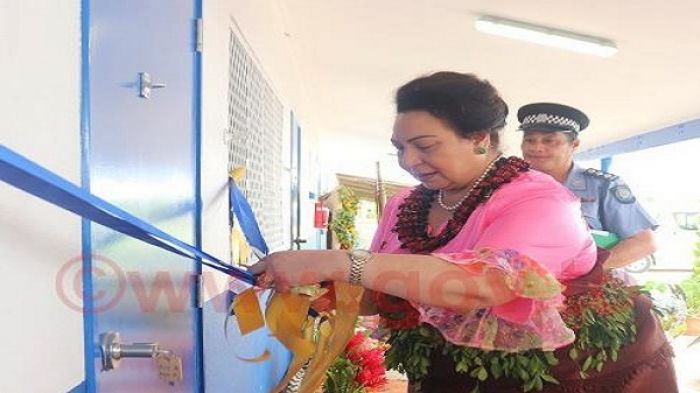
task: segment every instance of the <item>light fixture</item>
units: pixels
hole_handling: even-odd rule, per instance
[[[478,17],[475,23],[475,27],[478,31],[505,37],[582,53],[590,54],[605,57],[613,56],[618,50],[614,41],[604,38],[586,35],[524,22],[486,15]]]

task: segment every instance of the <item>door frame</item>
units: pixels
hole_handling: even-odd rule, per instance
[[[203,12],[203,0],[191,0],[194,12],[191,41],[193,45],[193,94],[192,101],[194,172],[194,207],[193,230],[194,246],[201,249],[202,243],[201,150],[202,134],[202,53],[197,43],[201,37],[197,37],[197,23],[201,23]],[[94,342],[95,322],[93,313],[84,311],[94,309],[92,298],[93,289],[92,274],[92,257],[91,224],[89,220],[81,219],[81,229],[83,318],[84,358],[84,382],[77,387],[78,391],[90,393],[96,392],[96,373],[94,359],[100,356],[98,343]],[[81,187],[90,191],[90,123],[90,17],[91,3],[97,0],[81,0],[80,25],[81,44],[80,89],[80,127],[79,134],[81,154],[80,170]],[[193,339],[194,347],[192,351],[194,358],[194,387],[196,392],[204,393],[204,375],[202,309],[199,305],[200,286],[193,283]],[[193,273],[201,277],[202,267],[200,263],[193,262]]]

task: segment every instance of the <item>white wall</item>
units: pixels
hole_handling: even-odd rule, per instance
[[[314,228],[314,215],[315,203],[319,196],[329,190],[321,190],[321,179],[325,176],[321,173],[323,168],[320,163],[320,156],[319,141],[316,134],[308,131],[302,127],[302,175],[300,184],[301,194],[300,200],[301,204],[301,237],[308,241],[303,248],[308,248],[312,249],[325,248],[325,240],[319,234],[319,230]],[[311,198],[312,193],[316,198]]]
[[[297,72],[294,66],[294,52],[284,31],[285,22],[275,1],[269,0],[211,0],[204,3],[203,98],[202,196],[203,200],[203,248],[218,256],[228,258],[230,251],[228,235],[228,195],[225,191],[228,159],[227,146],[224,142],[224,133],[227,126],[228,104],[227,100],[229,65],[229,33],[232,26],[238,26],[238,35],[248,44],[248,48],[284,105],[285,117],[283,123],[283,165],[285,169],[283,198],[288,204],[289,124],[289,111],[294,110],[295,116],[303,128],[306,153],[303,158],[310,161],[309,149],[318,149],[313,125],[304,118],[304,100],[303,87],[298,84]],[[308,200],[308,191],[316,192],[318,165],[306,162],[306,167],[311,169],[310,173],[305,174],[301,200]],[[289,208],[286,203],[284,210],[285,216],[282,223],[285,241],[289,240]],[[308,225],[314,224],[309,217]]]
[[[81,249],[80,218],[0,182],[0,296],[2,351],[0,358],[0,392],[53,392],[67,391],[84,380],[82,313],[70,309],[57,295],[56,277],[61,267],[73,258],[79,257]],[[80,183],[80,134],[79,130],[80,68],[80,1],[33,0],[33,1],[0,1],[0,87],[0,143],[24,155],[75,183]],[[76,273],[78,269],[71,269],[70,274]]]
[[[230,245],[228,227],[228,193],[226,187],[228,156],[224,135],[227,124],[227,99],[229,58],[228,53],[228,22],[226,1],[204,1],[204,40],[202,82],[203,87],[202,100],[202,160],[201,164],[202,176],[201,180],[202,190],[202,225],[203,229],[202,248],[211,254],[228,261],[230,254]],[[216,277],[216,288],[225,289],[225,277],[211,269],[205,268],[211,274],[204,278]],[[205,301],[219,293],[217,289],[209,290],[205,287]]]
[[[4,356],[0,357],[0,392],[46,392],[67,391],[84,380],[82,315],[68,307],[58,294],[56,280],[62,267],[81,254],[80,219],[5,184],[0,184],[0,294],[3,322],[0,326]],[[0,143],[24,155],[77,184],[80,180],[80,2],[56,2],[52,0],[35,0],[30,2],[0,1],[0,86],[4,87],[0,99]],[[288,112],[293,109],[303,127],[306,170],[302,190],[302,201],[308,200],[308,191],[316,192],[319,170],[315,156],[318,142],[312,120],[305,118],[303,86],[299,86],[294,65],[294,53],[284,33],[285,20],[274,0],[213,0],[204,2],[205,38],[203,84],[203,202],[204,249],[225,259],[229,256],[226,180],[227,147],[222,139],[227,117],[228,58],[229,29],[234,18],[285,107],[284,134],[285,157],[283,165],[288,166]],[[303,213],[305,224],[312,225],[308,205]],[[288,239],[288,217],[284,217],[285,239]]]

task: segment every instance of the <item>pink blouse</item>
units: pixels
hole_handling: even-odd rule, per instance
[[[586,274],[595,264],[596,248],[582,215],[578,199],[564,187],[548,175],[531,170],[497,189],[488,201],[476,208],[458,235],[444,246],[434,251],[432,255],[460,266],[471,274],[482,274],[489,269],[497,269],[504,274],[506,283],[518,298],[505,304],[484,309],[465,312],[414,303],[421,315],[421,321],[432,325],[441,331],[445,339],[454,343],[488,350],[519,351],[535,348],[550,350],[567,345],[574,340],[573,332],[564,324],[558,312],[563,299],[561,282]],[[375,252],[396,254],[409,253],[408,249],[402,249],[396,233],[391,230],[395,227],[399,207],[411,190],[407,189],[394,196],[386,205],[383,217],[370,248]]]

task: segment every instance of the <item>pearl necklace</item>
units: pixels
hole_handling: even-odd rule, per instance
[[[458,200],[455,204],[451,205],[445,204],[443,200],[444,196],[444,191],[440,190],[437,195],[437,202],[439,206],[448,211],[453,211],[457,209],[468,197],[475,188],[483,181],[494,166],[496,162],[501,156],[500,153],[495,159],[490,162],[484,171],[469,188],[465,195]]]

